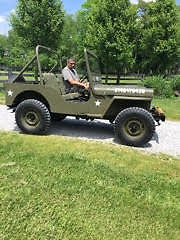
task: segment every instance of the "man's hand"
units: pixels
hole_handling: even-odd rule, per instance
[[[89,83],[82,83],[71,78],[72,79],[68,79],[69,83],[72,85],[77,85],[85,88],[85,90],[88,90],[89,88]]]
[[[85,90],[88,90],[89,88],[89,83],[85,83],[84,86]]]

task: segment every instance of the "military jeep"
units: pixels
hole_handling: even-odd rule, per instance
[[[79,119],[91,120],[98,119],[102,119],[109,120],[114,126],[115,136],[120,143],[133,146],[141,146],[150,141],[155,131],[155,120],[159,121],[161,117],[150,109],[153,95],[153,90],[135,85],[119,85],[105,84],[102,79],[97,56],[87,49],[84,50],[86,70],[84,78],[89,81],[90,88],[88,94],[85,91],[82,97],[82,92],[67,92],[62,74],[62,65],[58,54],[49,48],[38,45],[35,54],[33,57],[20,72],[19,74],[13,77],[9,82],[4,84],[6,95],[6,105],[15,111],[15,116],[16,122],[21,131],[28,134],[44,134],[50,126],[52,120],[62,120],[67,116],[73,116]],[[29,68],[34,74],[33,79],[29,79],[27,72]],[[44,53],[48,53],[46,62]]]

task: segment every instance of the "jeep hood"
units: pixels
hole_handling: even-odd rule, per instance
[[[123,85],[112,85],[96,84],[93,88],[93,92],[97,95],[121,96],[142,97],[152,98],[153,96],[153,89],[143,87],[135,85]]]

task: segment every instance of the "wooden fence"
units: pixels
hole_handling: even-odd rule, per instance
[[[144,74],[130,73],[123,73],[119,76],[114,75],[116,74],[109,74],[106,76],[105,74],[103,75],[102,76],[103,83],[108,84],[117,85],[121,84],[122,85],[126,84],[130,85],[134,85],[139,83],[144,80],[145,75]]]
[[[6,73],[4,70],[4,72],[0,72],[0,90],[4,89],[3,84],[4,83],[5,83],[11,80],[13,76],[14,77],[17,76],[18,73],[17,72],[13,72],[11,69],[7,69]],[[24,74],[23,75],[23,76],[28,77],[32,77],[35,75],[31,73],[26,73]],[[4,80],[1,78],[5,78],[4,77],[8,79]]]

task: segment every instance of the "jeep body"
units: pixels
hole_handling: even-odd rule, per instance
[[[16,108],[24,101],[32,99],[42,103],[48,110],[51,117],[55,115],[64,116],[75,116],[76,118],[91,119],[105,119],[114,122],[119,114],[123,111],[127,109],[135,110],[136,113],[139,108],[149,113],[153,96],[153,90],[151,89],[135,85],[116,85],[104,84],[98,66],[98,57],[85,48],[84,52],[87,78],[89,82],[89,94],[88,99],[83,100],[79,97],[79,93],[66,93],[64,81],[61,73],[62,69],[61,62],[58,55],[55,52],[48,48],[43,46],[37,46],[35,55],[32,59],[22,70],[22,71],[9,82],[4,84],[6,95],[6,105],[16,111]],[[57,56],[57,61],[50,70],[46,71],[42,68],[40,54],[41,50],[49,52]],[[31,80],[26,80],[25,73],[32,63],[35,63],[38,74]],[[125,126],[128,128],[133,125],[133,120]],[[133,126],[133,128],[145,128],[145,122],[141,127]],[[153,126],[151,130],[153,135],[155,127]],[[128,145],[143,145],[141,144],[130,144],[127,142]],[[24,131],[28,133],[36,133],[36,131],[32,132]],[[131,135],[133,139],[137,133]],[[53,72],[55,68],[57,72]]]

